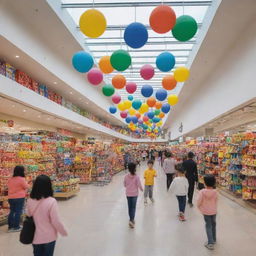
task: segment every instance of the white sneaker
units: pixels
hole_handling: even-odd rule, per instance
[[[205,243],[205,247],[210,250],[214,250],[214,244],[211,244]]]

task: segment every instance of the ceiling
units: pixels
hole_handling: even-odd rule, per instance
[[[132,58],[132,65],[126,71],[122,72],[128,81],[132,81],[137,83],[137,90],[134,94],[135,98],[145,101],[145,98],[141,95],[140,90],[145,81],[140,77],[139,70],[145,64],[151,64],[155,67],[155,59],[162,51],[170,51],[176,58],[176,67],[181,66],[186,66],[193,47],[197,42],[198,35],[207,10],[212,1],[208,1],[204,0],[200,1],[187,0],[177,1],[165,1],[162,3],[172,6],[175,12],[177,17],[183,14],[192,15],[199,25],[198,31],[194,38],[187,42],[179,42],[168,33],[161,35],[155,32],[150,28],[148,19],[153,9],[163,2],[139,0],[141,1],[129,0],[120,0],[122,1],[110,0],[82,1],[74,0],[63,0],[62,8],[66,8],[78,26],[80,15],[89,8],[95,7],[105,15],[107,22],[107,29],[103,35],[96,39],[91,39],[83,35],[84,39],[84,43],[89,49],[95,58],[97,63],[103,55],[111,55],[112,52],[121,48],[128,51]],[[126,26],[135,21],[140,22],[148,27],[149,38],[148,43],[140,49],[132,49],[126,45],[123,38],[124,30]],[[155,75],[148,83],[157,89],[162,87],[161,82],[163,76],[167,74],[156,69]],[[182,87],[181,82],[175,89],[170,92],[173,94],[178,94]],[[111,82],[112,77],[118,73],[114,72],[106,77],[106,82]],[[127,97],[127,92],[123,89],[119,91],[121,96]]]

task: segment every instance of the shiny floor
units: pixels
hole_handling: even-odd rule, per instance
[[[220,196],[219,205],[219,212],[217,220],[218,242],[215,251],[209,251],[203,246],[206,239],[203,218],[195,207],[186,209],[187,221],[182,223],[177,220],[177,202],[174,196],[166,192],[165,177],[157,164],[158,175],[154,191],[155,203],[144,206],[142,193],[138,201],[136,219],[136,228],[132,230],[128,228],[128,221],[126,199],[124,194],[123,183],[124,173],[117,174],[110,185],[102,187],[87,185],[82,186],[80,192],[77,196],[66,201],[59,202],[61,214],[69,232],[69,236],[58,240],[55,253],[56,256],[205,256],[210,255],[227,256],[256,255],[256,215],[238,205],[225,197]],[[0,256],[32,256],[32,249],[30,245],[26,246],[19,243],[17,233],[6,234],[7,227],[3,225],[0,229]],[[142,176],[144,166],[137,171]]]

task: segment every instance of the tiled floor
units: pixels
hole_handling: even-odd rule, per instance
[[[138,203],[136,222],[136,227],[133,231],[128,228],[128,221],[126,200],[123,187],[123,173],[116,176],[110,185],[104,187],[88,186],[82,186],[81,191],[78,196],[66,201],[59,202],[61,214],[69,232],[69,237],[58,239],[55,255],[60,256],[205,256],[209,255],[226,256],[239,256],[243,255],[250,256],[256,255],[256,215],[238,205],[225,197],[220,196],[217,228],[218,234],[218,243],[214,252],[208,251],[203,245],[206,239],[202,217],[196,208],[187,208],[187,222],[181,224],[177,219],[177,202],[174,196],[166,192],[165,177],[160,169],[155,188],[155,203],[144,206],[141,193]],[[25,246],[19,243],[17,234],[5,232],[7,227],[0,227],[0,256],[27,256],[32,255],[32,246]],[[142,176],[142,171],[137,172]]]

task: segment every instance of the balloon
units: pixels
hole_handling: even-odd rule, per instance
[[[137,110],[140,109],[140,108],[142,104],[142,102],[140,100],[136,99],[132,102],[132,107]]]
[[[138,122],[138,118],[136,116],[132,116],[131,119],[134,125],[135,124]]]
[[[153,94],[153,90],[152,86],[148,85],[143,85],[141,89],[141,94],[145,97],[149,97]]]
[[[143,119],[144,122],[147,122],[149,120],[148,116],[144,116]]]
[[[104,15],[99,11],[95,9],[90,9],[86,11],[80,16],[79,24],[81,32],[87,36],[91,38],[96,38],[100,36],[105,32],[107,24]]]
[[[94,68],[90,70],[87,74],[87,78],[90,83],[94,85],[99,85],[103,80],[103,76],[102,72],[98,69],[96,68]]]
[[[128,100],[133,101],[133,97],[134,96],[130,95],[128,96]]]
[[[129,116],[125,119],[126,123],[130,123],[131,121],[131,116],[130,118]]]
[[[145,64],[140,70],[140,74],[142,78],[146,80],[150,80],[154,75],[155,73],[154,68],[153,66],[149,64]]]
[[[124,103],[122,102],[120,102],[117,106],[120,111],[124,111],[126,109]]]
[[[176,87],[177,83],[177,82],[174,77],[175,76],[170,75],[166,75],[168,76],[163,77],[162,81],[162,85],[164,89],[168,90],[172,90]]]
[[[138,123],[142,125],[143,124],[143,120],[139,119],[138,122]]]
[[[119,89],[125,88],[124,87],[126,83],[126,79],[123,75],[117,74],[119,75],[115,75],[112,79],[112,86],[113,84],[114,88]]]
[[[161,111],[158,109],[155,110],[155,115],[159,115]]]
[[[161,126],[163,125],[163,124],[162,120],[155,125],[159,127]]]
[[[133,22],[127,26],[124,32],[124,39],[127,45],[131,47],[132,48],[140,48],[146,44],[148,39],[148,32],[145,26],[142,24],[138,22]]]
[[[118,50],[114,52],[113,52],[110,58],[110,60],[112,67],[118,71],[125,71],[131,64],[131,57],[127,51],[123,50]]]
[[[163,89],[158,89],[156,93],[156,98],[160,101],[164,101],[167,97],[167,91]]]
[[[162,105],[162,103],[160,102],[156,102],[155,106],[153,106],[157,109],[161,109]]]
[[[196,20],[192,17],[188,15],[183,15],[179,17],[178,17],[176,21],[176,23],[172,31],[173,37],[177,39],[179,41],[183,41],[181,42],[187,41],[194,37],[194,36],[196,33],[198,28]]]
[[[99,67],[100,69],[104,74],[108,74],[113,72],[114,70],[110,62],[110,56],[103,56],[99,61]]]
[[[154,118],[155,114],[153,111],[152,111],[148,113],[148,118],[150,119]]]
[[[141,114],[137,112],[135,115],[138,119],[141,117]]]
[[[159,115],[160,118],[164,118],[165,116],[165,115],[162,111]]]
[[[136,110],[132,108],[129,110],[129,114],[132,116],[134,116],[136,114]]]
[[[112,96],[112,102],[116,104],[120,103],[121,99],[121,96],[117,94],[116,94]]]
[[[126,118],[128,114],[126,111],[124,111],[120,112],[121,119],[122,118]]]
[[[158,123],[161,119],[157,117],[155,117],[152,119],[154,123]]]
[[[132,82],[127,82],[126,85],[126,91],[131,94],[132,94],[136,91],[137,87],[136,83]]]
[[[174,55],[168,52],[164,52],[157,56],[156,61],[156,65],[159,70],[163,72],[167,72],[171,70],[175,65],[176,62],[175,59]]]
[[[168,113],[170,110],[170,105],[168,103],[164,103],[161,109],[163,113]]]
[[[149,108],[147,104],[145,103],[143,103],[140,108],[139,111],[140,114],[143,114],[147,112]]]
[[[85,73],[89,71],[93,66],[94,63],[93,60],[92,56],[88,53],[83,51],[78,51],[80,52],[75,53],[72,58],[72,64],[75,69],[79,72],[81,73]]]
[[[177,104],[178,102],[178,96],[176,95],[169,95],[167,99],[169,104],[172,106]]]
[[[147,130],[148,128],[148,126],[144,124],[143,127],[144,130]]]
[[[123,102],[124,104],[125,109],[130,109],[132,105],[132,102],[128,100],[126,100]]]
[[[156,32],[161,34],[169,32],[174,26],[176,21],[176,15],[173,9],[170,7],[166,5],[159,5],[153,10],[150,16],[149,21],[151,28]]]
[[[108,97],[113,95],[115,91],[114,87],[112,85],[108,84],[107,84],[102,87],[102,91],[105,96],[109,96]]]
[[[190,74],[189,69],[188,69],[185,67],[179,67],[175,69],[174,72],[174,76],[175,80],[179,82],[183,82],[187,80],[188,79]]]
[[[115,106],[111,106],[110,108],[109,106],[109,111],[111,114],[115,114],[117,112],[117,108]]]
[[[154,97],[150,97],[149,99],[148,97],[147,104],[149,107],[154,107],[156,102],[156,99]]]

